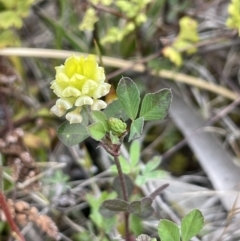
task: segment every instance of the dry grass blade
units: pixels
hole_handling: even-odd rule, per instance
[[[152,75],[157,76],[162,78],[171,79],[177,82],[181,82],[190,85],[209,91],[222,96],[229,99],[235,100],[239,95],[224,87],[213,84],[207,82],[203,79],[171,71],[166,70],[162,70],[158,72],[154,71],[151,72]],[[47,49],[41,49],[33,48],[35,49],[27,48],[4,48],[0,50],[0,56],[14,56],[29,57],[65,59],[66,58],[73,54],[77,56],[78,55],[82,55],[86,57],[87,53],[76,52],[72,51],[59,50]],[[106,66],[120,68],[130,68],[134,71],[139,72],[143,72],[147,70],[144,65],[125,60],[104,56],[102,57],[103,62]]]

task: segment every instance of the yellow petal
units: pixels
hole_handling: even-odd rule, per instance
[[[51,86],[50,88],[54,90],[52,91],[59,97],[61,97],[62,93],[64,88],[62,87],[60,86],[62,85],[60,85],[54,81]]]
[[[83,56],[80,56],[78,59],[77,71],[75,72],[78,74],[83,75],[84,71],[83,72],[84,67],[84,63],[85,59]]]
[[[66,114],[66,119],[71,123],[69,124],[76,123],[81,123],[83,118],[82,117],[80,114],[81,108],[77,108],[73,111],[69,112]]]
[[[89,79],[87,80],[86,80],[82,87],[82,93],[84,94],[88,94],[90,91],[95,89],[96,87],[97,89],[98,84],[94,81]]]
[[[65,66],[63,65],[59,65],[61,66],[57,66],[55,67],[56,73],[56,74],[60,73],[64,73]]]
[[[77,57],[73,55],[73,56],[70,57],[66,59],[65,64],[65,73],[66,73],[68,77],[72,77],[73,74],[76,73],[78,64],[78,59]]]
[[[68,86],[70,87],[65,88],[62,92],[62,96],[65,97],[77,97],[81,95],[81,91],[74,87]]]
[[[86,77],[80,74],[75,74],[76,79],[81,80],[79,81],[84,80],[86,79]]]
[[[69,100],[65,99],[61,99],[63,98],[59,99],[56,101],[56,105],[58,108],[62,108],[66,110],[67,110],[73,107],[73,104],[69,98]]]
[[[84,70],[83,68],[84,73],[83,73],[86,78],[91,79],[95,80],[94,79],[96,78],[96,74],[98,65],[96,61],[96,58],[93,56],[91,55],[85,60],[84,65]]]
[[[76,106],[91,105],[93,104],[93,99],[91,97],[87,96],[81,96],[76,100],[75,105]]]
[[[106,83],[102,83],[104,84],[99,85],[96,89],[93,94],[93,98],[96,99],[101,98],[99,97],[105,96],[108,92],[109,94],[109,92],[111,85]]]
[[[83,78],[79,79],[78,77],[82,75],[75,74],[70,78],[69,85],[70,86],[71,86],[75,88],[76,88],[81,91],[82,87],[86,80],[86,79],[83,75]]]
[[[105,81],[105,76],[104,69],[102,67],[98,67],[96,73],[96,78],[97,82],[102,83]]]
[[[60,72],[56,74],[56,82],[61,83],[61,82],[66,83],[70,82],[69,81],[69,79],[67,75],[61,72]]]
[[[51,112],[55,114],[55,115],[59,117],[63,116],[66,112],[66,109],[59,107],[56,105],[54,105],[50,110]]]
[[[101,100],[97,100],[99,99],[93,101],[95,102],[91,105],[91,109],[94,110],[100,110],[106,108],[107,106],[106,102],[105,102]]]

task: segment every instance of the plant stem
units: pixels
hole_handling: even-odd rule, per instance
[[[2,193],[4,189],[3,182],[3,166],[2,155],[0,152],[0,190]]]
[[[5,197],[2,191],[0,191],[0,205],[6,217],[8,223],[12,231],[12,235],[15,236],[13,237],[19,241],[25,241],[25,240],[18,227],[14,221],[11,215],[11,213],[9,209],[8,205],[5,199]]]
[[[114,160],[116,164],[120,181],[123,195],[124,200],[128,202],[128,196],[126,183],[124,177],[120,163],[118,156],[114,156]],[[129,213],[127,212],[124,213],[125,225],[125,235],[126,241],[130,241],[129,223]]]
[[[127,201],[128,201],[128,196],[126,184],[122,170],[118,156],[114,156],[114,159],[117,167],[118,173],[120,180],[122,191],[124,200]]]

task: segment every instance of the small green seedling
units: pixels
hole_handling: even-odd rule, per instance
[[[195,209],[194,209],[183,218],[181,223],[180,226],[176,225],[174,222],[164,219],[159,222],[158,227],[158,233],[161,240],[162,241],[188,241],[193,237],[197,235],[203,227],[204,223],[204,219],[202,214],[199,210]]]

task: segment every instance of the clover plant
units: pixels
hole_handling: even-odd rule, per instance
[[[90,137],[98,141],[100,146],[106,150],[113,158],[115,162],[118,175],[113,182],[113,187],[118,194],[117,198],[105,200],[99,207],[100,214],[105,217],[110,218],[119,212],[124,212],[125,226],[125,237],[127,241],[130,240],[129,221],[129,214],[133,214],[143,218],[149,217],[154,211],[152,204],[154,199],[168,184],[161,186],[150,195],[134,201],[129,202],[129,196],[132,194],[134,187],[132,180],[128,175],[124,174],[119,160],[120,152],[120,148],[126,138],[130,142],[141,137],[145,121],[162,120],[167,115],[172,99],[172,94],[170,89],[163,89],[153,93],[148,93],[141,99],[139,90],[134,81],[127,77],[121,78],[116,89],[117,100],[107,105],[101,98],[109,92],[111,85],[105,82],[105,76],[104,69],[98,65],[96,59],[92,54],[87,57],[70,56],[63,65],[56,67],[56,78],[51,84],[51,88],[58,97],[56,104],[50,109],[53,113],[60,117],[65,115],[66,121],[58,128],[58,135],[65,145],[70,146],[75,145]],[[149,166],[149,172],[154,170],[160,161],[156,160]],[[132,157],[134,164],[130,167],[134,168],[138,162],[139,157],[134,157],[133,152]],[[159,227],[161,231],[164,223],[165,222],[161,222]],[[146,174],[143,173],[143,177],[147,178]],[[138,182],[144,183],[145,179]]]

